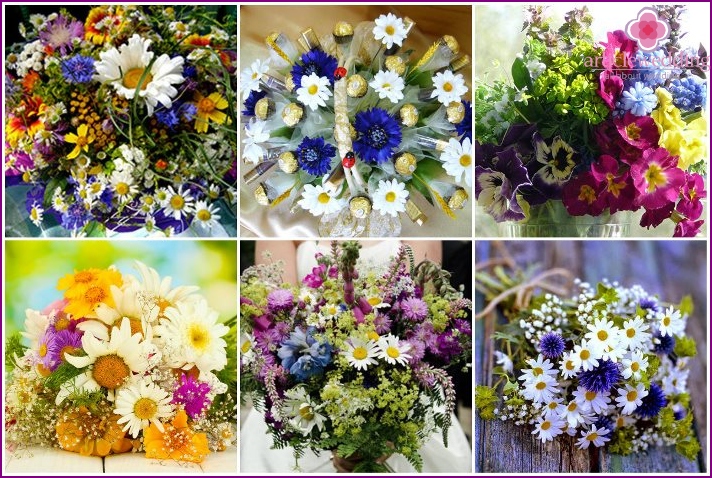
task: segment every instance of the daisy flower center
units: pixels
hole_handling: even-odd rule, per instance
[[[391,25],[387,25],[385,28],[385,33],[390,36],[394,35],[395,33],[395,27]]]
[[[587,391],[585,395],[585,397],[587,401],[591,401],[595,399],[597,394],[596,393],[596,392],[591,391]]]
[[[378,333],[374,331],[369,331],[367,334],[368,338],[372,340],[377,341],[380,337]]]
[[[603,341],[607,340],[608,336],[608,334],[607,332],[602,330],[597,333],[597,336],[599,340]]]
[[[631,365],[631,369],[633,372],[637,372],[638,371],[640,367],[638,363],[637,362],[633,362]]]
[[[463,154],[460,158],[459,161],[460,165],[464,167],[469,167],[471,164],[471,155],[467,154]]]
[[[453,85],[449,82],[445,82],[442,87],[445,92],[451,92],[453,89]]]
[[[367,353],[366,349],[363,347],[355,347],[353,351],[353,357],[358,360],[362,360],[366,358],[368,354]]]
[[[568,370],[574,370],[574,365],[573,361],[569,360],[567,362],[566,360],[565,368]]]
[[[376,297],[372,297],[367,299],[368,303],[372,306],[374,306],[378,305],[382,302],[380,298]]]
[[[580,353],[580,358],[583,360],[587,360],[589,359],[591,354],[590,353],[588,350],[582,350]]]
[[[142,420],[146,420],[150,419],[154,417],[158,409],[158,407],[155,401],[149,398],[144,397],[138,400],[134,405],[133,411],[136,417]]]
[[[547,421],[542,422],[540,429],[545,431],[549,429],[551,427],[551,423],[548,421]]]
[[[173,209],[178,210],[183,209],[184,205],[185,205],[185,201],[183,197],[179,195],[175,195],[170,199],[170,204]]]
[[[212,216],[210,212],[206,209],[201,209],[196,215],[198,219],[202,221],[206,221],[210,220]]]
[[[626,398],[628,401],[632,402],[636,400],[638,395],[636,390],[632,390],[627,393]]]
[[[133,68],[124,74],[123,79],[123,86],[130,89],[135,89],[138,85],[141,79],[144,74],[145,70],[144,68]],[[147,73],[141,86],[141,90],[145,90],[148,84],[152,81],[153,77],[150,73]]]
[[[540,367],[535,367],[532,371],[532,372],[534,376],[538,376],[544,373],[542,368]]]
[[[59,353],[59,355],[62,361],[66,361],[66,360],[65,356],[68,354],[73,355],[77,350],[78,349],[70,345],[69,345],[62,347]]]
[[[241,351],[244,355],[245,354],[250,351],[252,343],[248,340],[246,340],[241,346]]]
[[[545,382],[538,382],[536,385],[536,389],[539,390],[544,390],[546,387],[547,386]]]
[[[313,420],[315,415],[314,414],[313,408],[309,405],[308,404],[304,404],[300,407],[299,411],[299,415],[306,420],[309,421]]]
[[[215,104],[213,100],[207,97],[201,99],[197,105],[199,113],[205,114],[209,114],[215,110]]]
[[[551,402],[548,404],[548,408],[551,410],[555,410],[557,408],[558,404],[555,402]]]
[[[662,322],[665,327],[669,326],[671,322],[671,320],[669,316],[665,316],[667,317],[664,317]]]
[[[114,354],[99,356],[94,363],[93,376],[94,380],[101,386],[108,389],[115,389],[122,385],[130,374],[130,369],[122,358]]]
[[[392,358],[396,359],[397,358],[401,356],[400,352],[398,348],[393,346],[389,346],[386,351],[387,355]]]
[[[587,435],[587,440],[590,441],[594,441],[598,438],[598,434],[594,432]]]
[[[210,342],[210,337],[208,332],[205,327],[197,324],[193,324],[190,328],[189,333],[191,343],[194,348],[203,351],[207,348]]]
[[[634,328],[628,328],[626,332],[626,336],[629,338],[633,338],[634,337],[636,333]]]
[[[328,194],[324,192],[323,192],[318,195],[318,202],[322,204],[327,204],[330,200],[330,198]]]
[[[396,194],[394,192],[390,191],[387,194],[386,192],[385,198],[387,202],[394,202],[396,198]]]
[[[129,186],[124,182],[120,182],[116,185],[115,189],[117,194],[120,195],[124,195],[128,193],[129,191]]]
[[[95,304],[103,301],[106,296],[106,292],[100,287],[92,286],[85,292],[84,297],[86,301],[92,304]]]
[[[574,412],[577,408],[577,404],[574,402],[573,402],[568,405],[567,410],[570,412]]]
[[[315,95],[318,91],[318,86],[313,84],[308,87],[308,93],[311,95]]]

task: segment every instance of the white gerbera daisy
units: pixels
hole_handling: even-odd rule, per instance
[[[118,425],[124,423],[123,431],[128,431],[131,436],[136,438],[144,427],[148,427],[152,422],[160,431],[164,430],[160,419],[169,417],[172,413],[171,396],[156,384],[142,380],[137,383],[129,385],[117,393],[114,412],[122,417],[117,420]]]
[[[328,77],[319,77],[316,73],[312,73],[308,76],[304,75],[301,79],[301,87],[297,89],[297,97],[298,101],[309,107],[313,111],[326,106],[326,100],[333,95],[329,88],[330,83]]]
[[[187,370],[195,366],[201,371],[221,370],[227,363],[226,350],[226,342],[221,337],[228,333],[229,329],[226,325],[218,322],[218,313],[209,307],[207,301],[202,298],[196,301],[181,302],[165,310],[166,318],[160,319],[160,325],[156,327],[155,332],[164,342],[164,359],[169,366],[175,368],[182,368]]]
[[[141,38],[137,33],[129,39],[128,44],[121,45],[118,50],[114,48],[100,53],[101,60],[95,63],[96,77],[101,83],[111,84],[119,95],[127,99],[133,99],[137,89],[139,97],[143,99],[148,110],[148,115],[152,117],[154,109],[159,103],[169,109],[172,104],[172,99],[179,93],[173,84],[181,84],[185,80],[182,74],[184,59],[180,56],[170,57],[166,54],[161,55],[152,62],[155,53],[148,51],[151,40]]]
[[[375,21],[375,25],[373,29],[374,38],[381,41],[387,48],[391,48],[395,44],[402,47],[402,41],[406,38],[407,34],[403,20],[390,13],[378,16]]]
[[[582,431],[582,436],[577,442],[577,444],[580,449],[586,449],[592,444],[596,447],[601,447],[611,439],[607,435],[609,434],[609,430],[605,428],[598,429],[594,423],[588,431]]]
[[[264,148],[259,145],[269,140],[270,136],[270,132],[265,130],[267,122],[252,118],[244,129],[245,135],[246,137],[241,141],[245,146],[243,147],[242,158],[252,164],[257,164],[266,152]]]
[[[430,97],[432,98],[436,97],[441,104],[448,105],[453,102],[460,102],[462,97],[468,90],[463,77],[461,74],[453,74],[451,70],[447,70],[444,72],[439,72],[432,78],[434,87],[434,89]]]
[[[40,227],[43,219],[44,210],[38,202],[34,202],[30,210],[29,217],[31,221],[35,226]]]
[[[302,198],[298,202],[299,206],[308,211],[315,216],[337,212],[344,208],[346,200],[335,197],[334,193],[319,185],[315,186],[306,184],[302,193]]]
[[[122,388],[134,373],[142,374],[150,366],[149,355],[159,353],[155,346],[148,341],[143,341],[140,333],[132,334],[129,319],[124,318],[119,327],[113,327],[108,341],[103,341],[87,333],[82,336],[82,348],[88,355],[82,356],[65,355],[66,361],[78,368],[89,367],[84,373],[62,384],[56,398],[56,403],[60,405],[70,394],[108,389],[108,399],[113,402],[114,396],[114,391]]]
[[[110,181],[111,186],[116,195],[122,203],[128,202],[130,200],[140,191],[134,181],[134,179],[128,171],[114,171],[111,176]]]
[[[563,430],[566,424],[561,418],[555,415],[551,415],[547,416],[542,416],[538,418],[535,428],[531,433],[536,435],[542,442],[553,441],[553,438],[563,433]]]
[[[368,85],[375,90],[379,95],[379,99],[389,99],[391,103],[397,103],[404,98],[403,90],[405,86],[404,81],[398,74],[392,71],[387,70],[385,71],[379,71]]]
[[[256,59],[249,67],[242,70],[240,77],[240,87],[243,101],[246,101],[252,91],[260,91],[260,81],[263,75],[269,71],[269,64],[270,60],[263,61],[260,59]]]
[[[390,180],[380,180],[377,188],[373,196],[373,209],[379,211],[382,216],[388,214],[395,217],[401,212],[405,212],[405,206],[409,193],[405,188],[405,184],[400,182],[395,179]]]
[[[642,403],[642,399],[648,395],[648,392],[642,383],[638,383],[635,387],[630,384],[625,384],[625,388],[621,388],[617,389],[619,395],[615,400],[619,408],[622,408],[621,413],[625,415],[631,415]]]
[[[208,229],[212,229],[213,226],[217,224],[221,216],[218,213],[217,206],[212,203],[208,205],[206,201],[202,200],[195,203],[195,212],[194,216],[196,223]]]
[[[193,211],[193,203],[194,199],[188,190],[183,191],[183,186],[182,184],[176,192],[171,185],[167,187],[168,194],[168,200],[163,207],[166,216],[171,216],[176,220],[181,220],[181,218],[186,216]]]
[[[397,337],[391,334],[389,334],[380,337],[377,342],[378,352],[377,358],[385,359],[390,364],[397,364],[406,365],[407,361],[412,357],[407,353],[410,349],[410,345],[406,343],[401,343]]]
[[[664,336],[680,335],[684,334],[685,322],[679,310],[675,310],[671,305],[668,309],[658,315],[660,334]]]
[[[375,359],[378,354],[378,347],[375,341],[371,340],[365,341],[364,340],[352,337],[345,343],[346,349],[341,352],[341,355],[345,356],[349,364],[359,370],[366,370],[371,365],[375,365],[379,362]]]
[[[461,182],[464,174],[464,180],[467,185],[471,187],[472,175],[472,149],[471,140],[466,137],[461,144],[457,139],[451,138],[443,152],[441,154],[440,159],[447,174],[455,178],[457,182]]]
[[[308,435],[316,425],[320,432],[323,428],[326,417],[318,412],[319,407],[313,403],[311,398],[303,387],[297,387],[285,393],[286,397],[285,404],[286,409],[285,412],[290,419],[290,423],[304,435]]]

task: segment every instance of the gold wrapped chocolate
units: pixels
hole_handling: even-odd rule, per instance
[[[370,214],[372,207],[371,199],[366,196],[355,196],[350,199],[349,204],[350,211],[353,217],[360,219],[364,218]]]
[[[298,163],[296,158],[294,154],[290,151],[286,151],[281,153],[279,157],[278,164],[279,168],[285,173],[292,174],[296,172],[298,168]]]
[[[335,24],[332,33],[336,42],[337,43],[342,44],[348,41],[352,38],[354,34],[354,30],[353,26],[349,23],[345,21],[340,21]]]
[[[404,74],[406,67],[405,61],[399,56],[387,56],[385,59],[385,65],[388,70],[393,72],[400,76]]]
[[[265,206],[267,206],[271,203],[271,199],[268,196],[268,192],[267,187],[264,183],[260,183],[257,188],[254,192],[254,196],[258,204]]]
[[[347,96],[354,98],[358,98],[362,97],[366,94],[368,87],[368,83],[361,75],[355,74],[348,77],[347,82]]]
[[[255,105],[255,116],[261,120],[265,120],[271,116],[275,112],[275,108],[274,101],[267,97],[264,97],[257,101]]]
[[[284,122],[287,126],[292,127],[296,126],[301,120],[303,116],[304,112],[303,108],[299,105],[295,103],[288,103],[282,111],[281,115]]]
[[[293,92],[295,90],[296,86],[295,84],[291,73],[289,73],[285,76],[285,80],[284,82],[285,86],[289,92]]]
[[[446,198],[449,207],[454,210],[463,209],[464,205],[469,198],[468,194],[464,188],[458,187],[449,198]]]
[[[462,102],[451,102],[446,109],[447,120],[452,124],[458,124],[464,120],[465,114],[465,108]]]
[[[417,108],[412,104],[409,103],[402,106],[399,112],[402,124],[408,127],[412,127],[416,125],[419,118],[419,114]]]
[[[427,221],[427,217],[414,202],[410,198],[406,202],[405,209],[406,213],[411,220],[415,223],[421,226]]]
[[[302,31],[297,41],[302,49],[306,52],[316,48],[322,49],[321,45],[317,36],[313,29],[311,27]]]
[[[408,152],[403,152],[395,158],[395,169],[397,173],[406,176],[410,176],[415,171],[417,163],[415,156]]]
[[[465,54],[465,55],[459,57],[450,62],[449,68],[454,72],[455,72],[469,65],[471,61],[469,55]]]
[[[454,55],[457,55],[459,52],[459,44],[456,39],[455,37],[448,35],[443,35],[442,39]]]

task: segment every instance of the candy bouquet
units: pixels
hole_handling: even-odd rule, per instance
[[[48,15],[29,15],[29,24],[19,24],[25,42],[7,47],[5,55],[5,130],[6,235],[109,235],[140,230],[145,234],[235,235],[236,210],[236,13],[222,17],[204,7],[118,6],[92,7],[85,18],[77,19],[64,10]]]
[[[526,37],[524,48],[511,65],[511,79],[480,83],[476,90],[476,143],[475,192],[478,204],[500,224],[504,235],[598,236],[596,235],[627,235],[631,211],[644,210],[640,226],[651,228],[669,220],[675,224],[674,236],[695,236],[702,227],[707,163],[707,122],[705,111],[707,96],[707,58],[704,48],[682,48],[682,7],[669,5],[641,10],[638,20],[629,22],[626,29],[609,32],[605,41],[594,42],[589,28],[593,20],[585,7],[569,12],[563,25],[556,31],[541,6],[527,8],[524,26]],[[657,27],[649,32],[642,27],[649,24]]]
[[[244,272],[241,281],[241,393],[253,399],[257,410],[262,411],[276,448],[293,447],[296,460],[308,450],[334,452],[335,461],[350,462],[352,471],[388,471],[387,458],[393,454],[402,454],[417,471],[423,464],[419,450],[433,433],[440,431],[447,447],[447,432],[456,400],[454,387],[447,369],[467,362],[471,352],[471,328],[466,316],[472,304],[450,285],[448,274],[429,260],[415,266],[407,248],[403,248],[386,266],[356,266],[360,244],[346,241],[342,246],[333,245],[331,254],[317,256],[318,265],[298,285],[282,284],[280,263],[253,267]]]
[[[312,28],[305,28],[295,43],[282,33],[271,33],[266,38],[269,55],[254,61],[241,74],[243,141],[244,181],[254,192],[254,201],[271,208],[282,207],[285,212],[307,211],[318,219],[318,233],[327,236],[392,236],[400,234],[402,216],[422,225],[427,219],[417,198],[421,197],[452,218],[468,199],[471,183],[471,103],[464,99],[468,89],[461,70],[469,64],[469,56],[460,54],[457,40],[449,35],[442,36],[426,51],[418,55],[402,48],[416,24],[410,19],[388,14],[355,26],[343,21],[336,23],[330,33],[321,36]]]
[[[64,291],[62,297],[41,310],[27,309],[24,331],[6,339],[5,433],[6,449],[13,451],[29,446],[54,447],[84,455],[105,456],[118,453],[141,452],[148,458],[200,463],[211,453],[234,445],[236,433],[236,318],[223,323],[194,286],[171,287],[171,277],[161,278],[154,269],[137,262],[139,277],[123,274],[114,268],[81,270],[66,275],[58,281],[57,288]]]

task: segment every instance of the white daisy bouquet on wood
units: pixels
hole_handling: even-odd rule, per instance
[[[26,41],[7,47],[5,61],[5,168],[7,211],[6,234],[15,236],[102,235],[139,231],[143,234],[235,235],[237,137],[236,130],[236,8],[199,7],[129,6],[112,5],[90,8],[85,18],[76,18],[63,9],[49,15],[29,15],[19,27]]]
[[[138,278],[123,274],[114,268],[81,270],[60,279],[56,288],[64,291],[63,297],[40,311],[27,308],[24,332],[7,338],[5,362],[8,375],[5,391],[5,427],[6,447],[11,450],[27,446],[55,447],[84,455],[105,456],[109,454],[140,451],[150,458],[200,463],[209,453],[225,449],[234,443],[236,434],[236,317],[223,323],[194,286],[171,287],[171,277],[160,278],[154,269],[137,262]]]
[[[344,468],[349,464],[353,471],[388,471],[386,458],[394,453],[402,454],[417,470],[423,465],[418,451],[429,436],[439,430],[447,447],[447,432],[456,399],[452,381],[446,369],[468,360],[471,350],[471,327],[466,315],[472,304],[450,285],[448,273],[429,260],[415,266],[406,246],[383,270],[356,268],[360,245],[356,241],[333,245],[331,255],[317,256],[318,266],[297,285],[283,284],[280,278],[282,263],[250,268],[244,272],[241,281],[241,393],[253,399],[256,408],[262,412],[277,448],[293,447],[296,460],[307,451],[332,451]]]
[[[388,14],[355,26],[339,21],[330,33],[319,37],[312,28],[305,29],[295,43],[282,33],[273,33],[265,38],[270,57],[256,60],[241,73],[243,143],[241,156],[246,164],[245,184],[253,185],[257,203],[274,208],[281,204],[285,211],[306,211],[319,218],[318,233],[324,236],[392,236],[400,234],[402,214],[421,225],[427,220],[416,197],[420,196],[452,218],[469,198],[471,182],[471,103],[463,98],[469,89],[460,70],[469,64],[469,56],[460,54],[456,38],[444,35],[420,56],[401,49],[415,24],[411,19]]]
[[[556,293],[534,293],[533,288],[545,283],[544,278],[553,274],[545,273],[535,277],[511,277],[500,268],[496,274],[478,273],[478,287],[490,302],[478,316],[490,315],[498,304],[507,322],[497,325],[494,335],[496,365],[492,370],[492,383],[476,387],[476,406],[482,419],[509,421],[531,429],[531,433],[543,442],[573,437],[578,448],[605,447],[612,453],[623,455],[643,452],[650,447],[674,445],[677,452],[691,461],[696,459],[701,447],[695,434],[688,390],[689,362],[697,353],[695,340],[685,334],[686,323],[693,310],[692,298],[686,297],[677,305],[664,302],[638,285],[627,287],[605,280],[595,285],[575,280],[576,293],[570,297]]]

